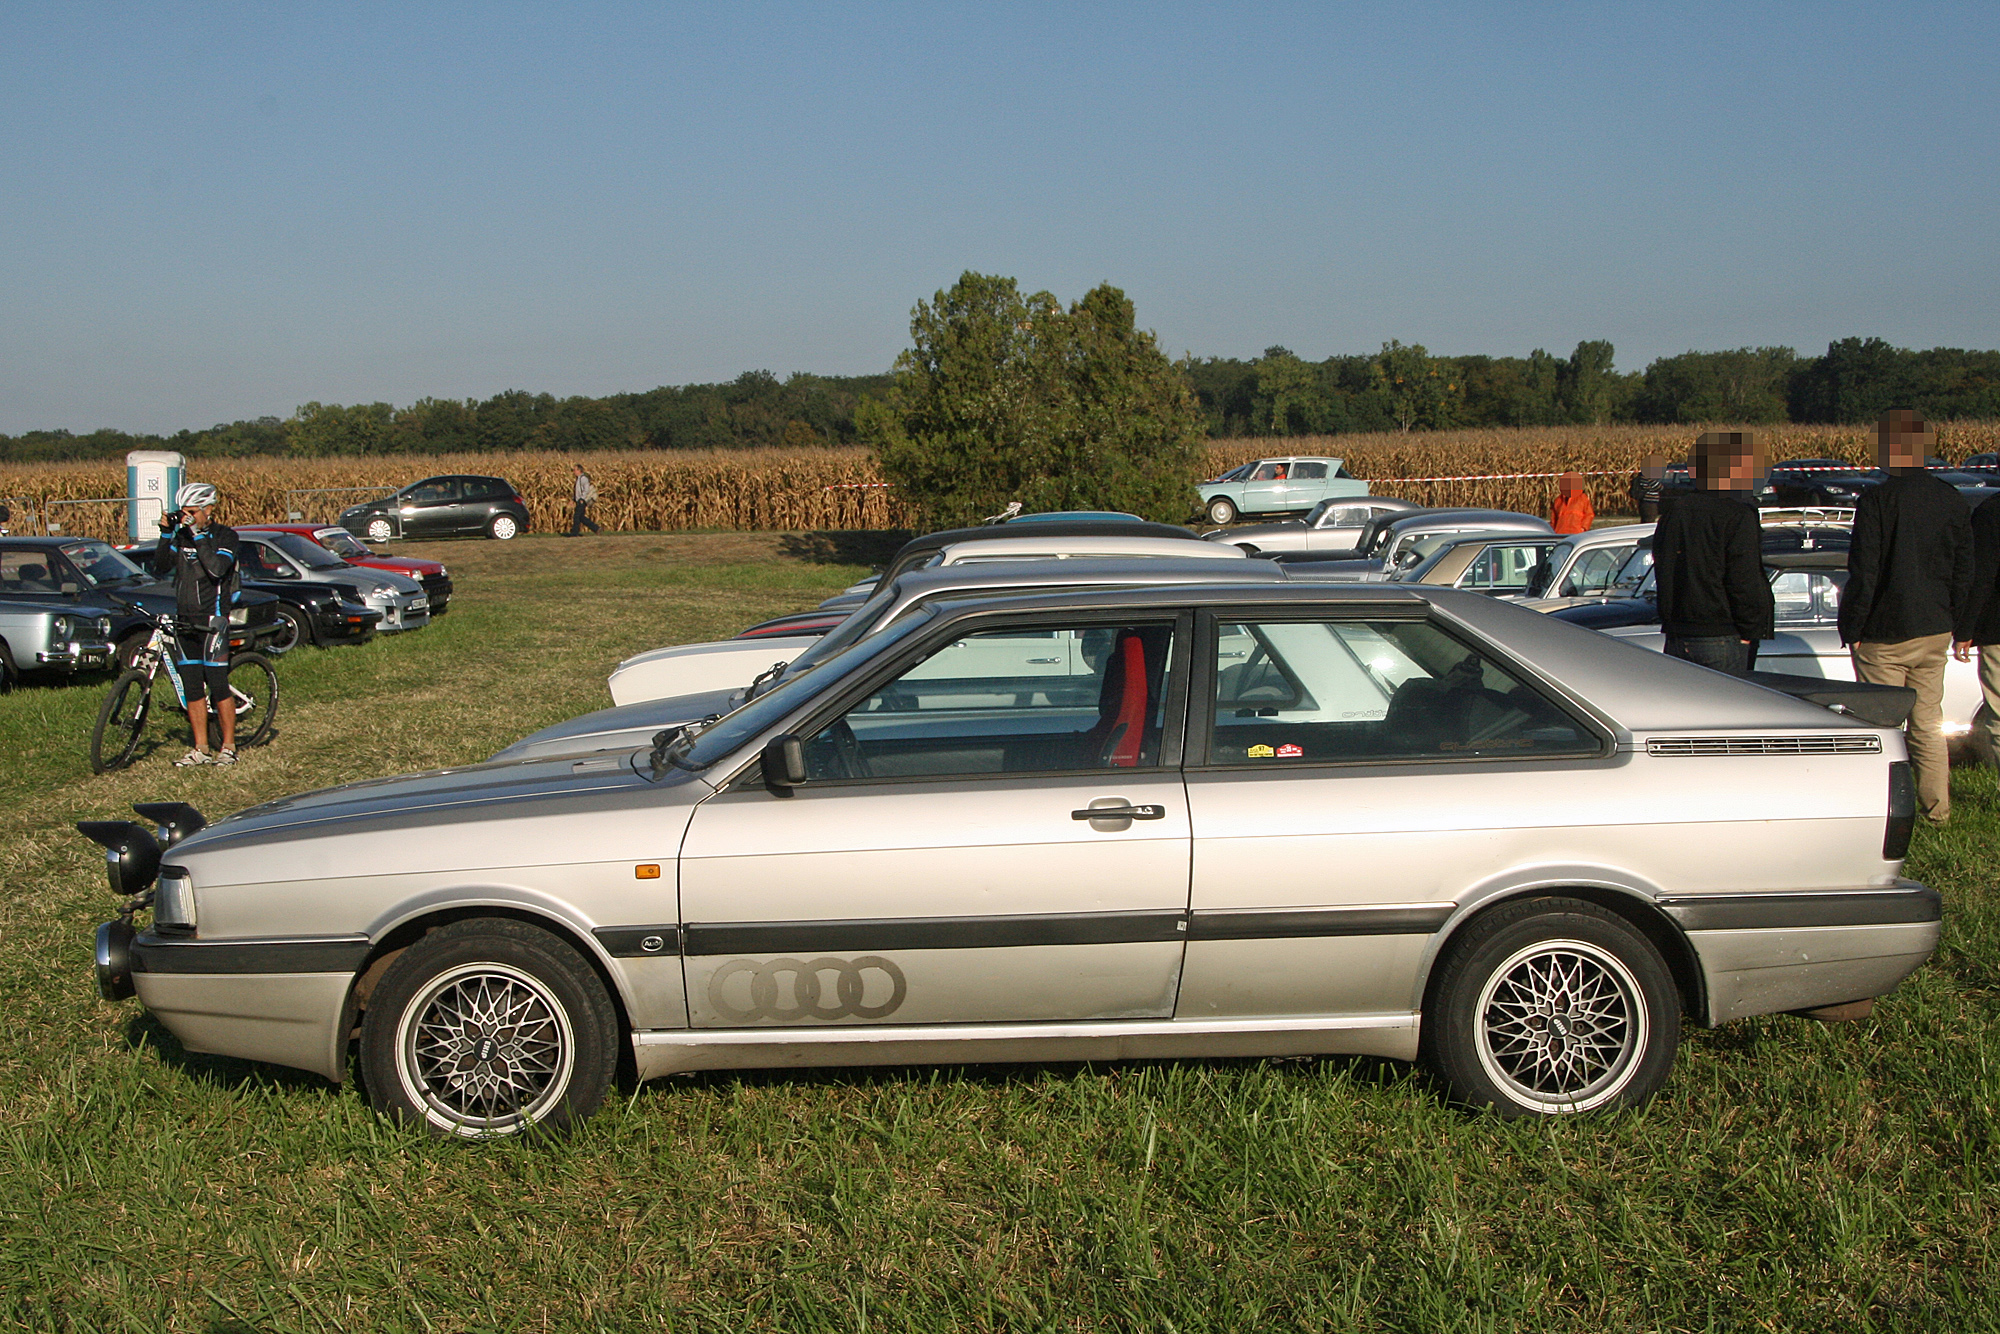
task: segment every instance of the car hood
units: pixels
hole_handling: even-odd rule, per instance
[[[1291,519],[1282,521],[1222,529],[1213,529],[1202,533],[1201,537],[1206,540],[1233,544],[1243,540],[1284,533],[1297,533],[1311,531],[1303,519]]]
[[[720,654],[736,654],[774,652],[780,658],[803,651],[817,643],[817,637],[792,636],[765,639],[716,641],[659,648],[635,655],[620,662],[617,670],[670,659],[710,656]]]
[[[364,781],[299,794],[256,805],[218,821],[172,848],[168,861],[298,839],[390,828],[436,830],[441,826],[533,817],[566,817],[630,803],[635,796],[657,803],[671,790],[691,785],[700,790],[686,796],[689,803],[712,790],[689,773],[672,769],[655,782],[646,755],[629,754],[477,764]]]
[[[534,732],[491,756],[493,761],[573,757],[649,746],[657,731],[732,711],[742,700],[744,689],[735,688],[644,701],[595,711]]]
[[[411,578],[439,575],[445,568],[441,563],[404,557],[370,555],[365,558],[349,558],[350,563],[362,568],[384,571]]]

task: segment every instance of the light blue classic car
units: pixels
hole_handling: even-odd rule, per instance
[[[1325,499],[1368,495],[1368,482],[1351,477],[1339,458],[1291,456],[1262,459],[1247,463],[1197,487],[1207,520],[1218,525],[1230,524],[1240,515],[1267,515],[1309,511]]]
[[[0,597],[0,692],[10,689],[23,673],[48,673],[61,676],[108,667],[112,663],[111,613],[101,606],[73,604],[55,608],[28,600]]]

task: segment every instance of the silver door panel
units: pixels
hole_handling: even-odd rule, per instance
[[[702,923],[860,923],[918,919],[985,919],[1106,913],[1179,914],[1186,908],[1189,843],[1185,795],[1178,774],[1095,772],[1012,778],[802,786],[788,799],[757,791],[720,794],[698,808],[681,857],[681,909],[696,950]],[[1170,1014],[1181,954],[1179,941],[1140,940],[1106,944],[1006,946],[998,949],[916,949],[909,997],[895,1012],[900,1023],[910,1014],[992,1021],[1104,1015]],[[708,997],[709,972],[728,960],[704,958],[697,950],[686,962],[696,1026],[725,1022]],[[1109,799],[1161,808],[1160,820],[1074,820],[1072,812]],[[864,933],[857,947],[822,952],[853,957],[890,952],[866,947]],[[784,944],[786,955],[739,951],[738,958],[808,957]]]

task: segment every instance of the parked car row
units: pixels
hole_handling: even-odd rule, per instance
[[[1552,578],[1601,583],[1588,546],[1520,526],[1482,535],[1510,545],[1483,592],[1409,578],[1480,534],[1458,527],[1369,535],[1357,569],[1328,572],[1195,537],[1057,519],[918,538],[873,583],[820,610],[847,613],[823,633],[678,647],[679,676],[620,667],[628,686],[666,692],[544,730],[475,765],[300,794],[210,823],[186,805],[140,806],[151,824],[88,823],[128,909],[98,930],[98,981],[107,998],[135,995],[188,1047],[345,1077],[355,1056],[377,1110],[443,1134],[482,1136],[572,1125],[599,1106],[623,1062],[638,1076],[745,1067],[1362,1053],[1425,1061],[1455,1098],[1512,1116],[1585,1112],[1641,1103],[1667,1082],[1682,1026],[1785,1011],[1851,1019],[1924,962],[1939,939],[1939,895],[1901,876],[1916,809],[1899,723],[1909,692],[1781,677],[1731,678],[1524,607],[1512,588],[1531,547]]]

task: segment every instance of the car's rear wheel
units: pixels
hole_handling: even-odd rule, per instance
[[[1209,520],[1218,525],[1226,525],[1234,522],[1238,515],[1238,510],[1234,503],[1223,497],[1217,497],[1208,502],[1206,510]]]
[[[483,918],[456,922],[430,932],[395,959],[376,986],[361,1029],[361,1062],[370,1100],[379,1112],[422,1124],[435,1133],[479,1137],[509,1135],[533,1128],[561,1131],[588,1117],[599,1106],[615,1075],[619,1031],[611,1001],[597,975],[573,948],[547,932],[511,919]]]
[[[516,536],[519,530],[518,525],[512,516],[503,514],[494,515],[489,525],[489,533],[496,540],[509,540]]]
[[[366,535],[369,540],[379,543],[388,541],[393,535],[393,526],[387,517],[378,516],[369,520],[366,526]]]
[[[1426,1060],[1459,1100],[1511,1117],[1589,1111],[1638,1105],[1658,1091],[1670,1072],[1678,1044],[1681,1015],[1680,997],[1665,961],[1651,941],[1622,917],[1583,899],[1545,898],[1504,905],[1467,927],[1441,966],[1423,1022]]]

